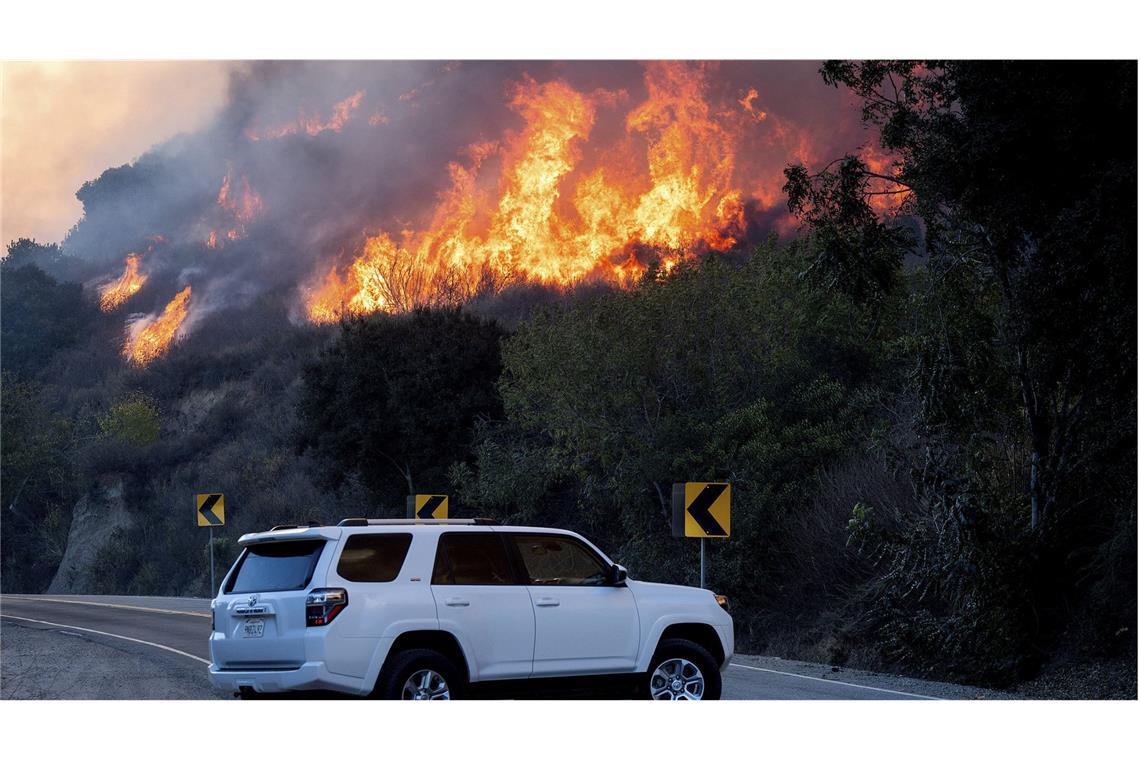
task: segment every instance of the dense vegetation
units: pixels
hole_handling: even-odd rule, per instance
[[[806,223],[798,239],[711,255],[667,272],[653,270],[628,291],[584,288],[554,300],[522,287],[466,308],[349,320],[336,327],[299,326],[289,320],[285,293],[213,313],[167,356],[140,371],[116,355],[121,321],[105,318],[69,273],[81,269],[58,248],[18,240],[2,264],[3,454],[3,590],[43,591],[62,558],[73,510],[109,484],[120,484],[132,519],[99,554],[97,590],[165,594],[207,594],[204,537],[191,527],[193,493],[224,490],[229,524],[217,540],[223,562],[233,558],[238,534],[281,522],[401,515],[407,492],[448,490],[458,512],[581,529],[642,578],[695,584],[698,547],[669,534],[671,482],[721,478],[733,483],[733,538],[709,545],[710,584],[732,598],[741,648],[1009,686],[1059,663],[1136,660],[1136,71],[1135,64],[833,63],[822,68],[825,82],[852,90],[896,161],[886,169],[847,155],[823,168],[788,167],[788,207]]]

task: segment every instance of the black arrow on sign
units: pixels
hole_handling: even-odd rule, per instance
[[[212,512],[213,508],[222,497],[222,494],[210,494],[199,509],[200,514],[212,525],[219,525],[223,522]]]
[[[728,484],[708,484],[687,507],[688,512],[707,535],[718,536],[728,535],[724,529],[710,513],[710,509],[726,488]]]
[[[416,515],[418,519],[433,519],[434,512],[443,502],[446,497],[437,495],[429,498],[421,508],[417,511]]]

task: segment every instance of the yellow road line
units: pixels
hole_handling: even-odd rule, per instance
[[[165,614],[185,615],[209,618],[211,614],[202,612],[166,609],[141,606],[56,598],[37,596],[24,596],[4,595],[0,600],[9,599],[33,602],[46,602],[72,604],[125,609]]]

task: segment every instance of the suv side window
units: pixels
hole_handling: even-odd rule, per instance
[[[607,568],[597,555],[582,543],[569,537],[558,535],[513,535],[509,537],[516,546],[530,585],[593,586],[606,585]]]
[[[438,546],[435,566],[432,579],[432,584],[479,585],[508,585],[516,582],[504,544],[499,535],[489,532],[452,532],[441,535]]]
[[[412,538],[410,533],[361,533],[350,536],[346,542],[337,565],[337,573],[346,580],[357,582],[391,582],[398,576],[408,552]]]

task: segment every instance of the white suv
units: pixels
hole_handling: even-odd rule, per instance
[[[440,520],[432,521],[348,519],[335,526],[281,527],[240,537],[244,550],[228,573],[214,602],[210,675],[213,685],[251,696],[256,693],[320,689],[397,699],[451,699],[506,681],[568,685],[573,676],[623,676],[634,681],[642,696],[657,699],[718,699],[722,673],[734,651],[733,625],[724,598],[698,588],[634,581],[587,539],[566,530],[499,526],[485,520]]]

